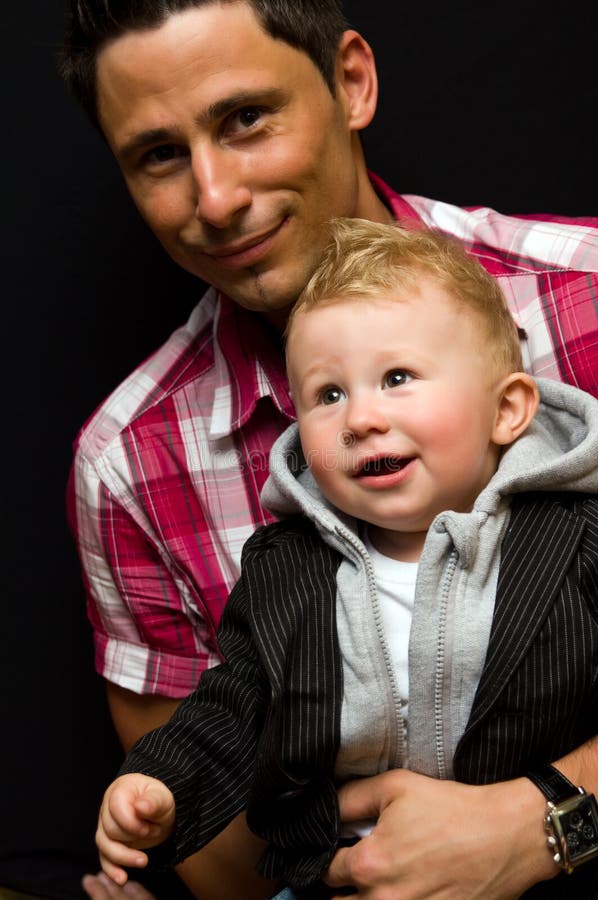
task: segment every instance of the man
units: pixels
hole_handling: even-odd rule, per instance
[[[168,717],[218,655],[214,627],[237,575],[242,545],[257,525],[270,520],[258,504],[270,446],[294,415],[284,375],[279,333],[288,311],[320,256],[326,220],[340,215],[439,227],[462,238],[500,280],[511,307],[528,334],[526,363],[535,374],[556,377],[597,393],[598,326],[591,299],[598,286],[598,236],[590,225],[532,223],[483,210],[473,213],[418,198],[402,198],[368,174],[359,135],[374,116],[377,94],[374,60],[366,40],[346,27],[336,1],[182,0],[159,5],[153,0],[113,4],[84,0],[75,4],[64,64],[65,75],[108,140],[139,210],[170,256],[187,270],[214,285],[183,327],[102,406],[80,434],[71,481],[71,514],[82,561],[96,643],[96,665],[107,681],[111,712],[124,748]],[[372,781],[348,785],[341,795],[341,813],[349,819],[380,815],[376,833],[356,847],[339,851],[329,871],[332,884],[358,884],[362,897],[373,896],[366,885],[400,884],[405,896],[432,896],[444,887],[453,896],[475,896],[459,887],[465,859],[471,881],[485,898],[514,895],[556,870],[543,842],[543,795],[526,779],[485,788],[430,781],[410,772],[390,772]],[[183,864],[180,873],[194,893],[205,898],[267,896],[271,886],[249,879],[260,842],[248,837],[241,818],[215,843]],[[593,750],[586,747],[558,766],[577,783],[598,788]],[[120,896],[111,888],[87,881],[90,897]],[[404,818],[418,825],[404,834]],[[436,811],[431,822],[421,809]]]

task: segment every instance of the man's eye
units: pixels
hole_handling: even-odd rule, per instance
[[[342,390],[337,387],[332,386],[326,388],[320,392],[319,399],[323,405],[331,405],[339,402],[343,398],[344,394]]]
[[[248,107],[239,111],[238,116],[240,124],[247,129],[252,126],[261,118],[261,110],[256,107]]]
[[[384,387],[392,388],[403,385],[412,379],[412,376],[407,372],[403,370],[392,370],[385,375],[384,382]]]
[[[226,121],[224,125],[224,133],[233,136],[239,134],[243,135],[245,132],[249,132],[257,125],[259,125],[264,113],[263,109],[259,107],[243,107],[232,114]]]
[[[152,148],[146,155],[146,161],[151,164],[163,164],[178,159],[182,158],[188,155],[186,148],[172,144],[164,144]]]

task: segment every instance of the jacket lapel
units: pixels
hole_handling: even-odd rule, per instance
[[[528,495],[514,499],[509,527],[503,542],[494,616],[486,660],[471,712],[466,734],[486,715],[539,632],[553,603],[579,544],[584,528],[584,520],[558,501],[558,495],[542,494]]]

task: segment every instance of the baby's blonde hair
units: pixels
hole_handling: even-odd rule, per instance
[[[338,218],[330,223],[331,239],[318,266],[299,297],[290,315],[285,333],[288,338],[296,316],[313,308],[352,298],[375,298],[382,293],[416,289],[422,275],[431,278],[453,298],[459,307],[470,309],[475,313],[480,325],[481,351],[488,354],[501,376],[523,369],[519,335],[498,283],[455,239],[431,230],[406,230],[396,225],[376,223],[362,219]]]

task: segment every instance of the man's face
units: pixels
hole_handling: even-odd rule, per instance
[[[159,28],[126,33],[101,50],[97,67],[100,122],[139,211],[172,258],[185,269],[220,288],[248,309],[275,313],[292,303],[310,275],[323,247],[324,223],[334,215],[380,217],[380,210],[372,208],[371,191],[357,165],[359,146],[351,103],[341,82],[336,100],[309,56],[266,34],[246,2],[210,5],[173,15]]]
[[[404,549],[407,539],[416,559],[428,529],[435,516],[443,510],[467,511],[497,468],[498,450],[492,439],[498,408],[498,378],[484,351],[479,325],[470,313],[458,309],[454,300],[433,280],[425,278],[419,291],[383,296],[375,300],[342,300],[298,314],[293,323],[287,346],[287,363],[304,455],[324,496],[343,512],[371,523],[386,545]]]

